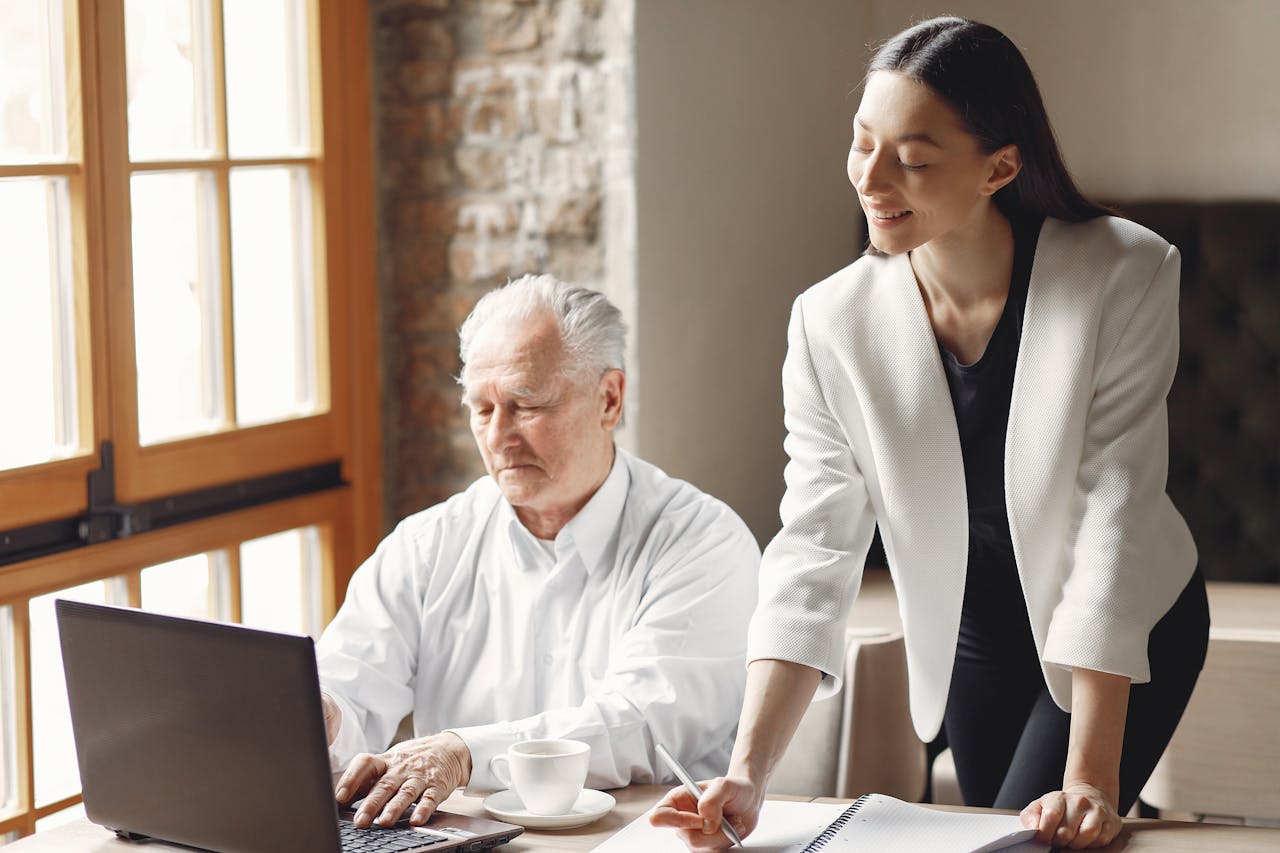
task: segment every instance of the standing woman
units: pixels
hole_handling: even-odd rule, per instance
[[[788,455],[782,529],[763,555],[760,602],[750,628],[747,692],[729,772],[708,784],[701,804],[677,789],[661,803],[653,822],[678,828],[690,848],[723,849],[722,816],[744,836],[754,828],[766,785],[810,699],[839,689],[847,619],[874,528],[879,525],[903,616],[913,722],[925,742],[944,730],[967,804],[1018,809],[1044,842],[1076,848],[1109,844],[1172,735],[1203,663],[1209,626],[1204,586],[1190,532],[1165,493],[1168,437],[1165,400],[1177,362],[1179,255],[1158,236],[1087,201],[1062,164],[1034,78],[1016,46],[991,26],[951,17],[925,21],[892,38],[874,56],[855,120],[847,170],[867,219],[872,247],[865,256],[795,300],[783,376]]]

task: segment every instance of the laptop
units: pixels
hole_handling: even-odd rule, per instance
[[[236,625],[160,615],[135,609],[57,600],[55,604],[85,809],[89,819],[131,840],[152,839],[227,853],[337,853],[344,850],[393,853],[461,851],[471,853],[505,843],[524,830],[514,824],[437,812],[423,828],[356,829],[334,801],[314,648],[311,638],[251,629]]]

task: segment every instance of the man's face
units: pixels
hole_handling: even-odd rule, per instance
[[[487,469],[525,524],[538,533],[531,519],[561,518],[560,525],[577,513],[607,476],[612,460],[612,431],[621,416],[622,372],[613,369],[597,380],[585,380],[562,372],[563,347],[554,318],[547,313],[522,324],[492,323],[479,330],[465,375],[464,402],[470,411],[470,426]]]

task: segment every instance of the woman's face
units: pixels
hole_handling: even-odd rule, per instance
[[[937,239],[962,236],[966,227],[977,227],[989,208],[990,196],[1017,174],[1017,149],[1010,145],[986,155],[963,126],[955,110],[926,85],[896,72],[878,71],[870,74],[854,122],[854,137],[848,160],[848,173],[866,217],[872,245],[889,255],[904,253]]]

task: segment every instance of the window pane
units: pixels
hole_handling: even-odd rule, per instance
[[[307,132],[306,25],[304,4],[298,0],[224,0],[223,10],[229,146],[231,157],[284,155],[302,153],[308,145]]]
[[[212,582],[215,569],[210,554],[198,554],[143,569],[141,573],[141,605],[146,610],[178,616],[206,619],[221,616],[216,605],[216,584]]]
[[[314,278],[310,259],[312,250],[308,172],[305,168],[235,168],[230,177],[233,298],[237,423],[243,427],[313,413],[316,409]]]
[[[242,623],[252,627],[317,636],[319,631],[319,537],[316,528],[301,528],[249,541],[241,544]]]
[[[35,829],[37,833],[52,829],[86,817],[85,809],[83,804],[78,804],[35,821]]]
[[[17,467],[71,455],[78,445],[76,403],[74,315],[69,253],[70,231],[66,180],[61,178],[0,179],[0,253],[4,266],[4,286],[0,288],[0,383],[9,411],[22,412],[22,417],[0,417],[0,469]]]
[[[211,81],[208,42],[208,3],[204,0],[194,3],[177,0],[125,0],[129,143],[131,159],[135,161],[205,156],[213,148]]]
[[[220,349],[220,303],[218,283],[213,180],[209,173],[165,172],[134,175],[131,181],[133,276],[140,440],[144,444],[213,431],[224,422]]]
[[[65,70],[61,0],[3,0],[3,22],[0,26],[0,162],[17,163],[63,159],[66,151]]]
[[[13,621],[11,607],[0,607],[0,818],[13,812],[17,804],[16,693]]]
[[[29,606],[31,639],[31,672],[35,802],[38,807],[80,792],[80,785],[53,603],[56,598],[102,604],[106,602],[106,582],[99,581],[31,599]]]

